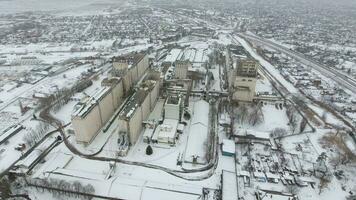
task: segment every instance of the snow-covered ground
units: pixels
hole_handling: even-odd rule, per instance
[[[111,38],[99,41],[93,40],[75,44],[67,43],[47,43],[12,45],[0,45],[0,53],[6,64],[0,70],[0,76],[6,78],[0,84],[0,131],[18,122],[25,128],[0,145],[0,173],[15,164],[21,168],[13,168],[13,172],[24,172],[51,144],[58,144],[26,175],[28,179],[62,180],[69,183],[79,182],[83,185],[91,184],[94,188],[96,195],[126,199],[203,199],[204,188],[219,193],[222,188],[223,195],[237,199],[235,193],[247,200],[254,200],[256,191],[260,191],[268,199],[286,199],[286,194],[293,192],[301,199],[311,200],[318,199],[344,199],[350,191],[355,191],[355,161],[351,161],[334,167],[335,157],[356,152],[356,147],[351,137],[343,132],[338,133],[331,127],[318,125],[313,132],[308,124],[304,131],[299,131],[303,117],[294,109],[297,127],[293,127],[287,109],[295,108],[292,99],[284,99],[279,95],[266,75],[260,71],[256,86],[256,93],[263,101],[247,104],[229,104],[226,97],[210,97],[222,104],[215,106],[222,110],[216,116],[210,115],[213,99],[202,101],[204,94],[196,94],[188,99],[189,106],[181,109],[191,114],[191,119],[182,118],[184,129],[175,140],[175,144],[151,144],[153,155],[146,155],[147,142],[143,138],[144,129],[134,146],[130,146],[127,156],[118,157],[119,122],[116,118],[106,131],[101,130],[91,143],[86,145],[76,143],[71,123],[71,112],[81,97],[92,93],[101,87],[101,81],[107,76],[111,66],[109,59],[113,56],[149,49],[154,65],[159,65],[164,62],[172,64],[177,60],[188,60],[193,64],[189,71],[209,72],[212,76],[209,91],[223,91],[225,73],[223,65],[210,65],[209,58],[215,50],[227,56],[227,45],[241,45],[272,76],[293,95],[301,95],[297,87],[286,78],[277,67],[265,60],[248,42],[237,36],[231,36],[229,31],[216,31],[211,38],[203,38],[196,36],[186,36],[177,41],[165,42],[160,41],[150,42],[152,35],[136,38]],[[80,151],[86,153],[101,152],[89,159],[75,154],[61,141],[56,141],[58,133],[54,134],[45,140],[25,158],[15,163],[30,147],[16,151],[32,129],[36,132],[40,122],[35,119],[39,112],[34,109],[38,104],[37,98],[52,94],[64,88],[69,88],[84,76],[91,68],[99,66],[103,67],[91,86],[77,94],[57,111],[51,111],[52,115],[68,126],[64,129],[70,143]],[[58,15],[80,15],[100,13],[104,16],[116,11],[118,2],[111,0],[99,1],[95,0],[85,1],[81,0],[71,4],[66,0],[59,6],[53,1],[35,0],[29,1],[14,0],[0,2],[0,13],[12,13],[30,10],[49,10]],[[319,191],[320,179],[314,173],[324,151],[327,156],[325,164],[331,174],[329,183]],[[331,113],[310,102],[307,106],[329,124],[340,126],[344,124]],[[164,103],[169,93],[163,90],[161,96],[148,120],[161,121]],[[71,198],[53,196],[46,192],[40,192],[31,187],[25,187],[31,197],[41,199]],[[213,133],[218,135],[217,157],[208,163],[209,142],[214,142]],[[229,150],[237,155],[229,155],[220,148],[226,140],[237,142]],[[22,63],[20,54],[35,58],[35,64]],[[29,73],[35,81],[27,83],[18,80]],[[195,89],[205,89],[205,84],[202,80],[194,82]],[[287,132],[279,138],[270,134],[279,129]],[[198,25],[204,24],[203,20],[186,17]],[[246,119],[241,119],[242,106],[246,106]],[[94,25],[90,22],[83,31],[83,36]],[[254,111],[260,119],[255,123],[251,120]],[[342,170],[344,174],[340,181],[335,176]],[[54,75],[45,70],[48,66],[53,67]],[[24,105],[28,111],[21,114],[20,105]],[[222,180],[224,170],[230,179]],[[166,18],[166,22],[175,23],[175,19]],[[113,48],[118,42],[124,49]],[[146,22],[139,25],[149,27],[150,23]],[[215,116],[219,123],[211,124]],[[299,178],[303,179],[302,183],[294,184]],[[209,27],[217,27],[212,23],[207,23]],[[72,51],[85,47],[85,51]],[[116,157],[121,160],[108,162]],[[325,86],[334,87],[333,82]],[[309,92],[316,92],[311,86]],[[306,186],[296,186],[308,182]],[[109,62],[105,65],[100,65],[105,61]],[[168,70],[174,70],[171,64]],[[55,128],[50,127],[47,133]],[[72,13],[80,8],[80,12]],[[210,129],[216,125],[215,131]],[[162,67],[154,66],[155,70]],[[170,15],[157,13],[162,16]]]

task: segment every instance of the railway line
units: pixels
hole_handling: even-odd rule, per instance
[[[312,68],[328,78],[332,79],[334,81],[340,85],[354,93],[356,93],[356,80],[355,80],[348,76],[336,70],[317,62],[317,61],[313,60],[298,52],[296,52],[285,47],[279,44],[277,44],[273,42],[253,35],[243,33],[241,34],[237,34],[241,37],[247,40],[260,44],[267,46],[270,48],[286,54],[291,57],[295,59],[303,64]]]

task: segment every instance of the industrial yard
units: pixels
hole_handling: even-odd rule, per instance
[[[116,2],[108,1],[88,3],[80,1],[73,7],[56,8],[49,2],[43,3],[41,11],[25,12],[10,2],[2,3],[10,8],[0,16],[0,56],[0,199],[133,199],[251,200],[274,199],[282,200],[355,199],[356,192],[354,175],[356,171],[355,98],[352,55],[356,52],[352,48],[336,63],[337,56],[324,62],[325,56],[318,55],[319,47],[289,41],[288,35],[270,35],[267,27],[245,12],[231,13],[234,7],[225,8],[223,4],[213,8],[202,2],[203,8],[189,2],[192,9],[174,1],[171,6],[160,2],[133,1]],[[335,67],[331,67],[331,60],[335,60]]]

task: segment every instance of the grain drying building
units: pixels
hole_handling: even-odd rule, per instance
[[[98,88],[92,95],[88,96],[83,99],[77,104],[73,113],[72,114],[72,122],[75,133],[76,141],[83,143],[90,143],[104,125],[110,118],[116,109],[120,106],[123,101],[123,84],[120,78],[112,78],[110,79],[104,79],[102,82],[102,87]]]
[[[124,106],[122,110],[119,114],[119,124],[120,134],[127,134],[131,145],[135,144],[143,128],[142,122],[146,120],[152,110],[153,110],[159,95],[159,78],[160,74],[155,72],[154,72],[147,76],[147,77],[140,85],[137,89],[135,93],[131,96]]]
[[[122,56],[114,57],[112,60],[112,64],[113,68],[112,73],[115,77],[116,76],[122,77],[123,81],[124,91],[126,95],[132,88],[142,77],[149,66],[149,60],[147,55],[142,53],[132,53]]]
[[[256,60],[249,59],[245,59],[239,61],[236,69],[232,71],[231,75],[232,77],[231,79],[230,90],[232,93],[232,99],[236,101],[248,102],[252,102],[255,96],[255,92],[257,77],[258,74],[257,71],[259,64]]]

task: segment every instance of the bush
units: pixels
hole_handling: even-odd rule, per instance
[[[153,154],[153,150],[151,146],[152,145],[148,145],[146,149],[146,155],[152,155]]]

